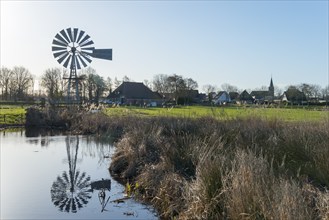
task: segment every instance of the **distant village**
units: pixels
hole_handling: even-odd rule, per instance
[[[171,93],[161,93],[153,91],[141,82],[124,82],[111,93],[109,95],[106,99],[102,99],[104,103],[121,105],[160,106],[172,106],[178,104],[184,105],[189,104],[220,105],[225,105],[236,104],[240,105],[245,104],[271,104],[276,105],[280,104],[303,105],[307,105],[311,104],[316,105],[327,105],[329,96],[323,97],[308,97],[301,91],[297,88],[293,86],[290,87],[279,96],[275,96],[274,86],[272,78],[271,78],[268,90],[254,91],[248,92],[245,90],[240,93],[236,91],[221,91],[217,92],[211,91],[209,94],[201,93],[197,90],[193,89],[189,90],[183,90],[179,91],[179,94]]]
[[[57,104],[66,103],[69,97],[73,103],[94,103],[98,105],[100,103],[114,106],[127,105],[141,106],[145,107],[150,106],[161,106],[192,105],[196,104],[201,105],[223,106],[228,105],[288,105],[329,105],[329,84],[324,89],[317,85],[307,84],[303,84],[296,86],[289,86],[284,92],[275,86],[272,77],[269,79],[269,87],[252,91],[248,90],[239,90],[237,87],[227,84],[222,85],[222,90],[216,89],[216,87],[211,85],[204,85],[202,89],[205,93],[200,93],[198,83],[191,78],[184,78],[183,76],[175,74],[170,75],[162,74],[155,75],[152,81],[135,82],[126,76],[120,81],[116,77],[112,80],[109,76],[105,79],[97,73],[95,69],[89,67],[79,73],[79,76],[70,82],[68,80],[68,71],[61,70],[60,68],[50,68],[46,70],[38,80],[24,67],[20,66],[16,66],[12,69],[1,67],[0,76],[0,100],[2,103],[7,102],[15,102],[44,103]]]

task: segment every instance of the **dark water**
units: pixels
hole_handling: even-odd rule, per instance
[[[122,203],[117,203],[113,201],[124,197],[124,187],[111,178],[108,169],[114,148],[107,142],[100,142],[89,136],[72,136],[66,135],[26,137],[25,131],[16,131],[14,132],[0,132],[1,166],[1,219],[158,219],[152,209],[131,199],[126,200]],[[111,179],[111,189],[91,189],[91,183],[103,179]]]

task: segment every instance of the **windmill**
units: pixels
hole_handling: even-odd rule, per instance
[[[68,28],[62,30],[54,36],[52,48],[54,58],[57,59],[58,63],[63,65],[65,68],[69,68],[70,72],[69,77],[63,79],[68,79],[68,85],[67,102],[70,103],[70,90],[73,82],[75,83],[76,97],[76,102],[80,103],[79,102],[79,87],[77,71],[85,67],[92,62],[92,58],[96,58],[108,60],[112,60],[112,49],[95,49],[94,44],[89,35],[84,31],[77,28]]]

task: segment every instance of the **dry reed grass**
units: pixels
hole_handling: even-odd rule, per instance
[[[327,188],[329,183],[328,160],[329,155],[327,141],[329,135],[326,123],[289,123],[276,120],[264,120],[257,118],[217,121],[211,118],[194,119],[172,118],[137,118],[134,122],[125,124],[122,138],[118,139],[117,148],[110,168],[111,172],[131,181],[137,181],[140,187],[139,198],[152,203],[159,212],[162,218],[201,219],[327,219],[328,191],[320,190],[310,193],[305,188],[305,184],[309,184],[315,189]]]

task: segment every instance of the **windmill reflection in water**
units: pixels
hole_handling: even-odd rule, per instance
[[[67,160],[69,165],[69,172],[64,171],[60,177],[59,175],[53,183],[51,189],[51,199],[55,206],[59,207],[59,211],[71,212],[76,213],[78,209],[80,209],[86,205],[91,197],[91,192],[89,187],[91,178],[85,172],[81,172],[76,169],[77,160],[79,145],[79,136],[74,137],[68,136],[66,140]]]

